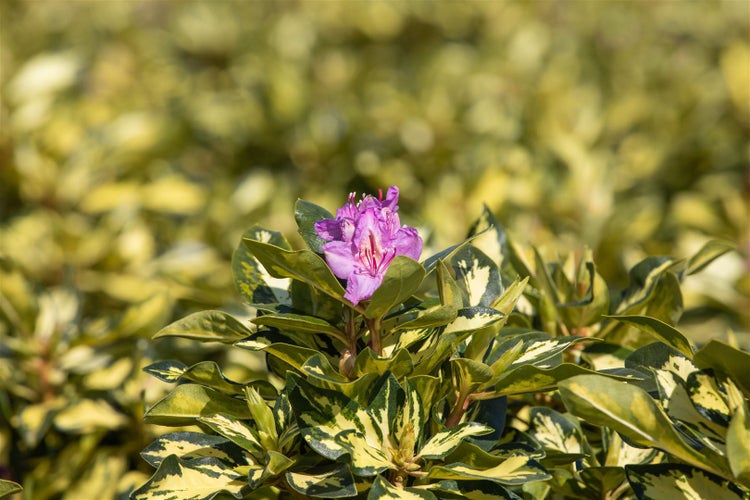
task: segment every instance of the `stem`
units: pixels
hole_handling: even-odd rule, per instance
[[[374,318],[367,321],[368,327],[370,331],[371,343],[371,348],[377,356],[381,356],[382,352],[381,341],[381,335],[382,317]]]
[[[460,421],[467,409],[470,402],[468,395],[462,395],[460,394],[457,398],[456,402],[453,407],[451,412],[447,418],[445,423],[446,427],[450,428],[456,426]]]

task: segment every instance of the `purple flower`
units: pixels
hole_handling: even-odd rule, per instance
[[[387,190],[386,200],[382,200],[382,190],[377,199],[370,195],[365,196],[359,203],[355,204],[355,193],[351,193],[346,204],[337,210],[336,219],[324,219],[316,222],[314,227],[319,237],[327,241],[322,247],[328,265],[337,277],[346,280],[346,293],[344,297],[356,305],[363,300],[369,299],[380,284],[389,265],[396,255],[404,255],[417,260],[421,254],[423,243],[415,228],[400,225],[397,206],[399,191],[395,185]]]

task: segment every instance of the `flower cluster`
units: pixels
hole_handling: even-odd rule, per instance
[[[355,193],[351,193],[347,203],[336,211],[336,219],[324,219],[315,223],[315,229],[319,237],[327,241],[322,248],[328,265],[337,277],[346,280],[346,292],[345,297],[355,305],[362,301],[370,298],[381,283],[386,270],[396,255],[403,255],[416,260],[420,257],[423,243],[415,228],[401,225],[397,212],[399,191],[395,185],[388,189],[385,200],[383,200],[381,190],[378,198],[368,195],[355,205]]]

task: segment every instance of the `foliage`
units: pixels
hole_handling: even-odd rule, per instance
[[[647,499],[669,491],[678,496],[686,482],[703,496],[723,489],[739,497],[750,494],[746,390],[750,380],[739,368],[750,360],[748,354],[715,340],[699,351],[672,325],[681,312],[679,280],[730,249],[712,242],[686,263],[663,259],[642,262],[632,274],[644,276],[613,301],[588,252],[574,263],[545,262],[533,247],[529,253],[512,241],[487,210],[464,242],[419,262],[397,255],[371,298],[352,304],[317,250],[294,250],[281,234],[257,227],[246,232],[233,258],[237,288],[257,313],[248,325],[215,310],[195,314],[163,329],[156,337],[187,337],[265,353],[271,385],[263,379],[238,383],[224,378],[218,365],[158,363],[145,369],[166,381],[180,382],[170,394],[147,410],[146,421],[166,425],[196,424],[202,431],[164,434],[142,453],[157,470],[149,481],[133,492],[131,498],[213,498],[218,495],[336,498],[451,498],[482,493],[486,498],[511,498],[555,492],[574,498],[615,497],[628,493]],[[299,231],[316,245],[308,229],[325,211],[301,200],[294,209]],[[552,397],[546,407],[537,405],[542,394]],[[268,281],[285,279],[286,289]],[[514,423],[526,415],[526,425]],[[488,255],[480,247],[496,249]]]

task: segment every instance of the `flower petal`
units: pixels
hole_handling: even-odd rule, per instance
[[[332,219],[322,219],[314,222],[314,228],[318,236],[323,239],[329,241],[341,239],[341,227],[339,221]]]
[[[328,265],[333,272],[335,276],[341,279],[348,279],[354,273],[357,268],[357,261],[356,257],[353,253],[353,246],[351,242],[337,241],[332,241],[325,244],[322,248]]]
[[[346,292],[344,297],[356,305],[363,300],[369,299],[382,282],[382,275],[378,276],[373,276],[366,272],[362,273],[356,273],[351,275],[347,281]]]
[[[415,228],[405,226],[399,229],[396,233],[393,243],[396,249],[396,255],[404,255],[418,261],[423,247],[423,242],[421,238],[418,234]]]

